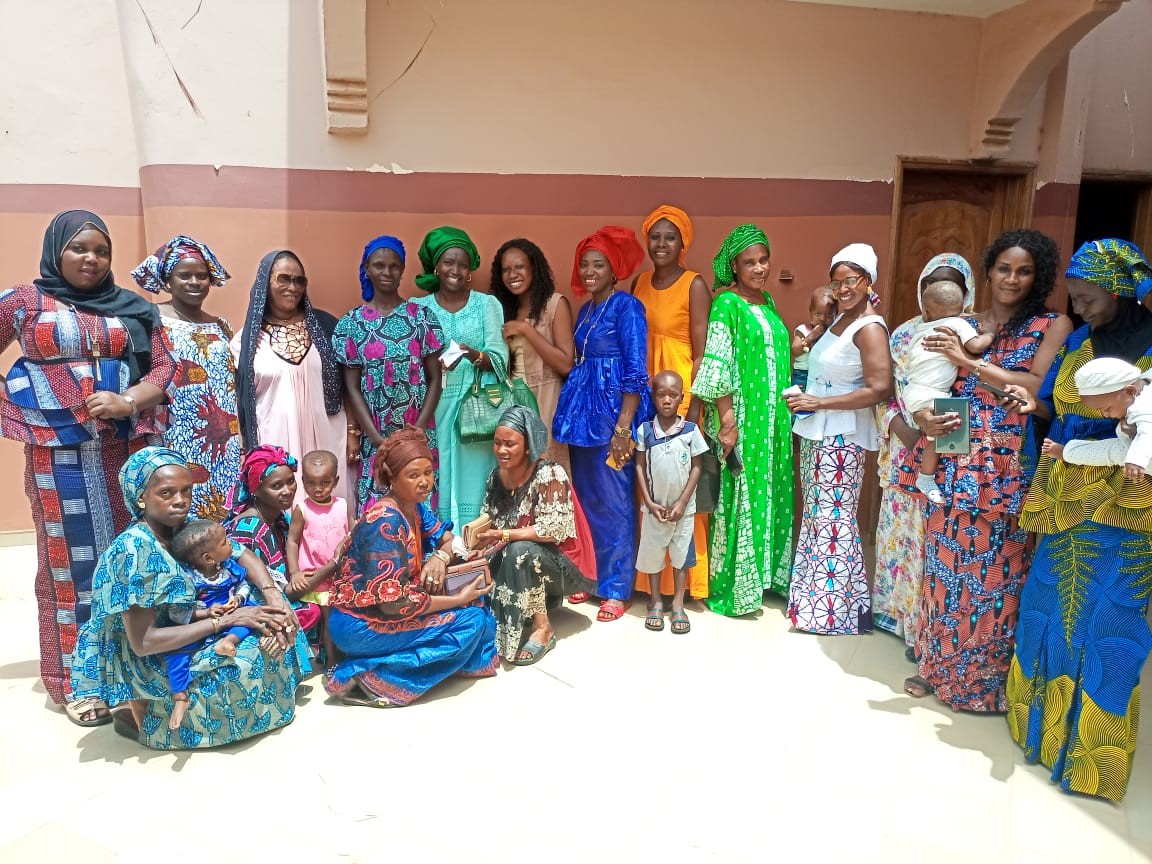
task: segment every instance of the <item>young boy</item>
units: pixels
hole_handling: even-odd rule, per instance
[[[220,617],[243,605],[257,605],[247,596],[246,569],[237,560],[241,549],[228,538],[221,524],[208,520],[195,520],[185,524],[172,538],[171,547],[172,556],[191,569],[196,593],[196,607],[189,619],[193,621]],[[171,730],[178,730],[188,706],[187,690],[191,682],[190,667],[192,654],[204,646],[204,641],[198,641],[164,656],[166,672],[176,702],[168,724]],[[252,632],[247,627],[230,627],[223,631],[213,646],[214,653],[227,657],[236,656],[238,644]]]
[[[1115,438],[1100,440],[1075,439],[1063,445],[1048,439],[1043,441],[1042,452],[1054,459],[1074,464],[1103,466],[1108,465],[1123,465],[1125,477],[1135,480],[1149,473],[1149,464],[1152,459],[1152,388],[1145,387],[1152,374],[1120,359],[1106,357],[1091,360],[1076,371],[1074,377],[1082,404],[1110,419],[1120,419]]]
[[[800,324],[795,328],[791,344],[791,353],[793,361],[793,370],[791,383],[802,390],[806,389],[809,365],[809,351],[825,332],[835,318],[837,307],[832,289],[826,285],[813,289],[809,307],[810,322]]]
[[[676,414],[683,397],[684,383],[679,373],[665,370],[652,377],[652,396],[657,415],[654,421],[643,423],[637,432],[636,469],[641,492],[643,513],[636,568],[649,574],[651,600],[644,626],[653,631],[664,630],[663,601],[660,589],[660,578],[667,556],[673,568],[674,586],[671,621],[673,634],[689,633],[690,623],[684,609],[686,568],[695,565],[693,542],[696,488],[701,470],[701,456],[708,448],[697,426]]]
[[[307,497],[293,508],[286,543],[286,555],[289,584],[287,591],[290,597],[317,604],[321,611],[320,641],[323,651],[323,661],[326,669],[336,664],[337,651],[328,631],[329,604],[328,596],[340,545],[349,532],[349,514],[345,500],[332,494],[339,480],[338,470],[339,464],[335,454],[325,450],[307,452],[301,461],[302,483]]]
[[[938,281],[924,288],[921,297],[922,316],[913,326],[905,377],[896,375],[896,391],[906,421],[914,428],[919,428],[914,418],[917,411],[932,410],[934,399],[951,396],[950,389],[957,377],[958,367],[942,354],[929,351],[923,346],[924,339],[940,327],[953,330],[969,353],[980,356],[991,346],[993,334],[980,334],[962,315],[965,297],[964,289],[953,281]],[[924,451],[916,485],[933,504],[945,504],[945,498],[934,480],[939,458],[933,441],[930,437]]]

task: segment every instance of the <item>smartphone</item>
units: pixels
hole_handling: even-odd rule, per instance
[[[994,385],[981,381],[977,381],[976,386],[980,387],[990,392],[1000,398],[1012,400],[1022,405],[1025,404],[1025,400]]]
[[[726,464],[733,475],[739,474],[744,470],[744,465],[739,450],[738,446],[732,449],[725,457]]]
[[[971,400],[965,397],[948,397],[944,398],[936,398],[933,403],[933,412],[938,415],[948,413],[958,413],[961,422],[959,427],[946,435],[937,437],[934,442],[937,453],[956,455],[969,453],[971,444],[970,431],[970,422]]]

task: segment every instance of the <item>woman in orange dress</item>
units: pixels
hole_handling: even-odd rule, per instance
[[[643,222],[642,231],[655,269],[637,276],[632,285],[632,293],[645,307],[648,323],[648,360],[650,377],[663,370],[676,371],[686,384],[680,414],[687,419],[699,424],[700,402],[692,397],[687,385],[693,380],[705,345],[712,294],[705,281],[697,272],[685,268],[685,256],[693,238],[693,225],[687,214],[675,206],[664,204],[652,211]],[[698,503],[694,536],[695,564],[688,568],[688,591],[693,598],[704,599],[709,594],[708,539],[709,512],[702,512]],[[662,571],[661,594],[672,594],[674,586],[671,566]],[[647,574],[637,574],[637,590],[649,588]],[[652,597],[652,611],[663,609],[661,597]]]

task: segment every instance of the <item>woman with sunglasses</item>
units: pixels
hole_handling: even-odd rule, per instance
[[[277,250],[264,255],[252,287],[244,328],[231,342],[237,368],[237,409],[245,453],[260,444],[279,446],[298,458],[313,450],[328,450],[337,456],[339,480],[335,494],[349,501],[356,500],[349,480],[348,457],[359,452],[359,438],[346,419],[341,370],[332,351],[331,337],[337,320],[331,314],[313,308],[307,294],[308,281],[301,260],[290,250]],[[296,501],[306,495],[301,484]]]

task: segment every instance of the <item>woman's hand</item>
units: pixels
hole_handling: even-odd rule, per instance
[[[261,635],[259,642],[260,649],[277,657],[291,646],[295,638],[297,623],[296,617],[292,611],[264,606],[243,606],[219,618],[221,630],[236,626],[245,627],[254,631]]]
[[[820,409],[822,402],[820,397],[805,393],[801,393],[786,397],[786,401],[791,412],[804,411],[815,411]]]
[[[472,583],[464,588],[457,596],[461,602],[460,605],[468,605],[483,596],[487,595],[493,586],[487,582],[483,576],[480,576]]]
[[[1017,398],[1012,399],[1002,398],[997,400],[1000,406],[1011,412],[1021,414],[1029,414],[1034,412],[1037,406],[1037,401],[1035,396],[1025,388],[1019,385],[1010,384],[1001,389]]]
[[[111,420],[126,418],[133,414],[134,408],[131,402],[119,394],[106,391],[98,391],[93,393],[85,399],[84,404],[92,418],[98,419]]]
[[[494,528],[489,528],[478,533],[476,537],[482,547],[483,546],[503,541],[503,530]]]
[[[515,335],[519,335],[526,336],[527,332],[533,328],[528,322],[520,320],[513,320],[506,323],[503,328],[502,333],[503,337],[507,339]]]
[[[959,366],[972,366],[973,358],[966,353],[958,335],[948,327],[937,327],[923,339],[922,346],[929,352],[942,354],[951,362]]]
[[[421,581],[423,589],[429,594],[434,595],[442,594],[448,565],[438,556],[433,555],[425,564],[421,572]]]
[[[613,459],[618,466],[622,467],[628,463],[632,457],[631,438],[621,436],[613,435],[610,442],[609,448]]]
[[[309,579],[314,573],[314,571],[300,571],[290,574],[290,580],[286,591],[291,595],[299,597],[309,592]]]
[[[724,456],[727,456],[737,444],[739,439],[737,424],[733,423],[730,425],[722,425],[719,430],[717,436]]]
[[[948,412],[938,415],[925,408],[914,414],[914,419],[924,435],[933,438],[942,437],[954,431],[960,427],[962,422],[959,414],[955,412]]]

